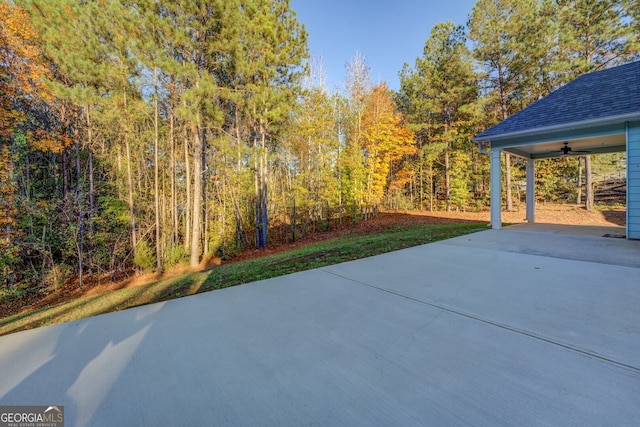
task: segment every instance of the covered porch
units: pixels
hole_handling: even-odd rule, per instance
[[[474,137],[473,141],[477,142],[481,151],[491,155],[491,224],[494,229],[502,228],[502,152],[509,153],[526,160],[526,192],[527,222],[536,223],[535,172],[536,160],[574,155],[596,155],[605,153],[626,152],[626,238],[631,239],[640,239],[640,61],[583,75],[492,127]]]
[[[502,226],[502,170],[503,152],[526,160],[526,218],[528,223],[532,224],[536,223],[536,202],[535,183],[536,161],[542,159],[557,158],[571,156],[595,155],[627,151],[627,139],[631,123],[627,122],[616,126],[611,125],[592,128],[575,129],[568,131],[554,133],[550,132],[530,135],[522,135],[491,141],[490,146],[484,144],[483,150],[491,155],[491,227],[499,230]],[[634,218],[629,219],[629,205],[635,206],[627,194],[627,224],[634,221]],[[607,234],[595,229],[591,232],[583,227],[579,230],[581,234]],[[617,234],[628,234],[624,227],[610,227]],[[565,227],[564,232],[571,231],[572,227]],[[630,160],[627,152],[627,163]],[[627,173],[627,182],[629,177]]]

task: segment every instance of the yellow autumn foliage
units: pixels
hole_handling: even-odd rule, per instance
[[[387,186],[398,179],[406,182],[406,173],[396,175],[395,179],[391,176],[392,168],[398,164],[405,157],[415,154],[417,150],[414,141],[414,133],[406,126],[402,114],[398,111],[387,86],[383,83],[374,87],[365,105],[362,122],[361,146],[365,154],[369,202],[378,204],[382,201]],[[401,185],[399,180],[395,185]]]

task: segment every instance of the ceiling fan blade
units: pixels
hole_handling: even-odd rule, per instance
[[[591,153],[591,151],[583,150],[574,150],[570,147],[568,145],[568,141],[565,141],[559,151],[564,155],[582,155],[586,154]]]

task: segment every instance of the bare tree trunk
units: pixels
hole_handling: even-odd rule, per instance
[[[261,216],[260,207],[261,207],[260,198],[260,170],[258,157],[255,157],[254,164],[255,169],[254,186],[255,208],[255,240],[256,248],[260,248],[261,246],[260,220]],[[254,141],[254,148],[255,146],[257,151],[258,143],[257,144],[257,137]],[[256,156],[260,156],[259,152],[256,152]]]
[[[511,157],[509,153],[505,152],[505,179],[506,201],[506,211],[512,211],[513,207],[511,183]],[[501,104],[501,108],[502,120],[507,119],[508,115],[507,111],[505,87],[504,74],[501,66],[499,63],[498,68],[499,92]]]
[[[131,149],[129,139],[125,136],[125,144],[127,167],[127,176],[128,196],[130,219],[130,235],[132,248],[132,252],[134,259],[136,254],[137,241],[136,230],[136,225],[134,207],[134,193],[132,172],[131,163]]]
[[[185,238],[184,245],[185,251],[189,251],[191,247],[191,211],[192,207],[191,196],[191,185],[192,181],[191,176],[191,170],[189,154],[189,149],[188,130],[185,125],[184,132],[184,145],[185,167],[186,198],[185,215],[185,232],[184,230]]]
[[[209,231],[209,216],[207,194],[207,160],[206,156],[207,150],[206,134],[202,136],[201,171],[202,178],[201,181],[201,194],[202,206],[201,210],[202,220],[201,233],[202,237],[201,239],[203,247],[202,248],[202,254],[208,255],[210,251],[209,246],[209,239],[207,238]]]
[[[586,180],[585,187],[585,208],[589,211],[594,210],[594,195],[592,177],[591,158],[590,154],[585,157],[585,176]]]
[[[227,180],[226,175],[224,172],[220,178],[221,184],[222,189],[221,190],[222,207],[221,220],[221,228],[220,233],[222,236],[226,236],[227,222]],[[223,259],[226,255],[227,241],[225,237],[220,247],[221,256]],[[227,162],[226,155],[222,162],[224,168],[226,169]],[[220,185],[218,183],[218,188]]]
[[[578,169],[577,190],[577,198],[576,202],[578,205],[582,204],[582,186],[583,176],[581,156],[577,158],[578,162]]]
[[[429,211],[433,213],[434,207],[434,175],[433,166],[434,165],[430,164],[429,169],[430,183],[429,181],[430,186],[430,190],[429,195],[430,195],[429,204]]]
[[[448,213],[451,209],[450,190],[450,156],[449,149],[448,146],[445,150],[445,192],[446,210]]]
[[[88,272],[90,276],[93,274],[92,268],[93,266],[93,261],[92,257],[93,251],[92,241],[94,233],[93,217],[95,210],[94,179],[93,154],[90,146],[88,150],[89,174],[89,212],[87,220],[88,222],[88,249],[87,253],[88,261]]]
[[[197,124],[194,130],[194,148],[193,171],[193,202],[192,225],[191,247],[190,266],[197,267],[200,261],[201,249],[200,245],[201,235],[202,209],[202,163],[203,143],[201,137],[201,130],[199,124],[200,121],[198,117]]]
[[[419,194],[418,193],[419,203],[419,208],[421,212],[424,208],[423,204],[424,190],[424,184],[423,180],[424,180],[423,174],[424,162],[422,158],[423,157],[420,157],[419,170],[419,190],[418,188]],[[420,153],[422,153],[422,139],[420,139]],[[422,154],[419,155],[422,156]]]
[[[172,233],[171,245],[172,249],[178,242],[178,219],[177,202],[176,179],[176,149],[175,144],[174,121],[173,115],[170,116],[170,143],[171,147],[170,158],[171,165],[169,169],[170,177],[171,205],[171,227]]]
[[[154,141],[154,199],[155,217],[156,263],[156,270],[157,274],[163,274],[163,265],[161,245],[160,205],[159,172],[159,138],[158,115],[158,86],[157,67],[154,67]]]
[[[84,262],[83,264],[84,252],[84,248],[83,244],[85,232],[85,225],[83,207],[84,202],[83,195],[81,175],[80,156],[79,143],[76,142],[75,148],[76,152],[77,189],[78,218],[78,235],[76,243],[78,262],[78,272],[79,286],[83,286]]]
[[[256,244],[258,248],[267,248],[268,223],[267,202],[267,175],[266,142],[266,131],[264,124],[260,123],[260,147],[259,154],[258,177],[256,188],[257,195],[256,210],[257,240]]]
[[[88,272],[91,277],[92,274],[93,259],[92,261],[93,248],[91,244],[94,232],[93,218],[95,210],[94,170],[93,159],[93,142],[92,125],[90,117],[90,110],[88,106],[86,109],[87,133],[88,159],[89,171],[89,211],[87,220],[88,222],[88,240],[89,245],[87,253],[88,261]]]
[[[297,223],[296,200],[294,196],[293,201],[292,211],[291,218],[291,225],[292,241],[295,242],[296,240],[296,227]]]
[[[118,199],[120,200],[124,199],[124,196],[122,190],[122,186],[120,180],[124,175],[123,171],[122,170],[123,161],[122,156],[122,149],[120,145],[118,145],[117,148],[116,160],[117,164],[117,185]]]
[[[249,245],[248,238],[244,229],[244,223],[241,208],[237,194],[234,193],[234,187],[232,183],[231,187],[232,191],[231,192],[232,203],[234,212],[236,229],[236,234],[238,245],[238,249],[242,250]],[[240,118],[237,108],[235,111],[235,136],[237,149],[236,170],[238,172],[243,169],[242,158],[242,153],[241,149],[242,143],[240,125]]]
[[[69,192],[69,177],[70,173],[69,168],[70,170],[68,155],[67,150],[62,151],[62,170],[63,192],[63,198],[64,200]]]
[[[255,212],[256,216],[255,220],[256,226],[256,248],[267,248],[267,228],[268,224],[267,213],[267,202],[266,197],[267,193],[266,172],[266,155],[263,149],[259,149],[258,156],[256,160],[255,196],[256,197]]]
[[[267,248],[268,236],[268,204],[267,197],[268,199],[267,184],[267,167],[266,150],[263,150],[261,158],[261,212],[262,216],[261,217],[262,246],[265,250]]]
[[[512,191],[511,186],[511,158],[510,154],[505,152],[505,173],[506,205],[506,211],[513,211]]]
[[[132,165],[130,141],[128,133],[125,128],[124,141],[125,145],[127,168],[127,176],[128,198],[130,220],[129,218],[130,226],[130,236],[133,259],[136,255],[137,240],[136,229],[136,225],[134,205],[134,192],[132,172]],[[126,88],[123,94],[123,98],[125,113],[127,110],[127,103]]]

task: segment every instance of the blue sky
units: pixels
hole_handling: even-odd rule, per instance
[[[298,21],[304,24],[309,35],[309,47],[311,55],[322,58],[326,74],[328,90],[333,91],[343,84],[345,73],[345,64],[351,61],[356,52],[363,54],[370,69],[371,79],[374,84],[385,80],[394,91],[400,88],[398,74],[405,62],[413,66],[417,57],[421,56],[423,48],[433,26],[437,23],[449,20],[461,25],[465,24],[476,0],[405,0],[387,1],[365,0],[291,0],[290,5],[296,12]]]

